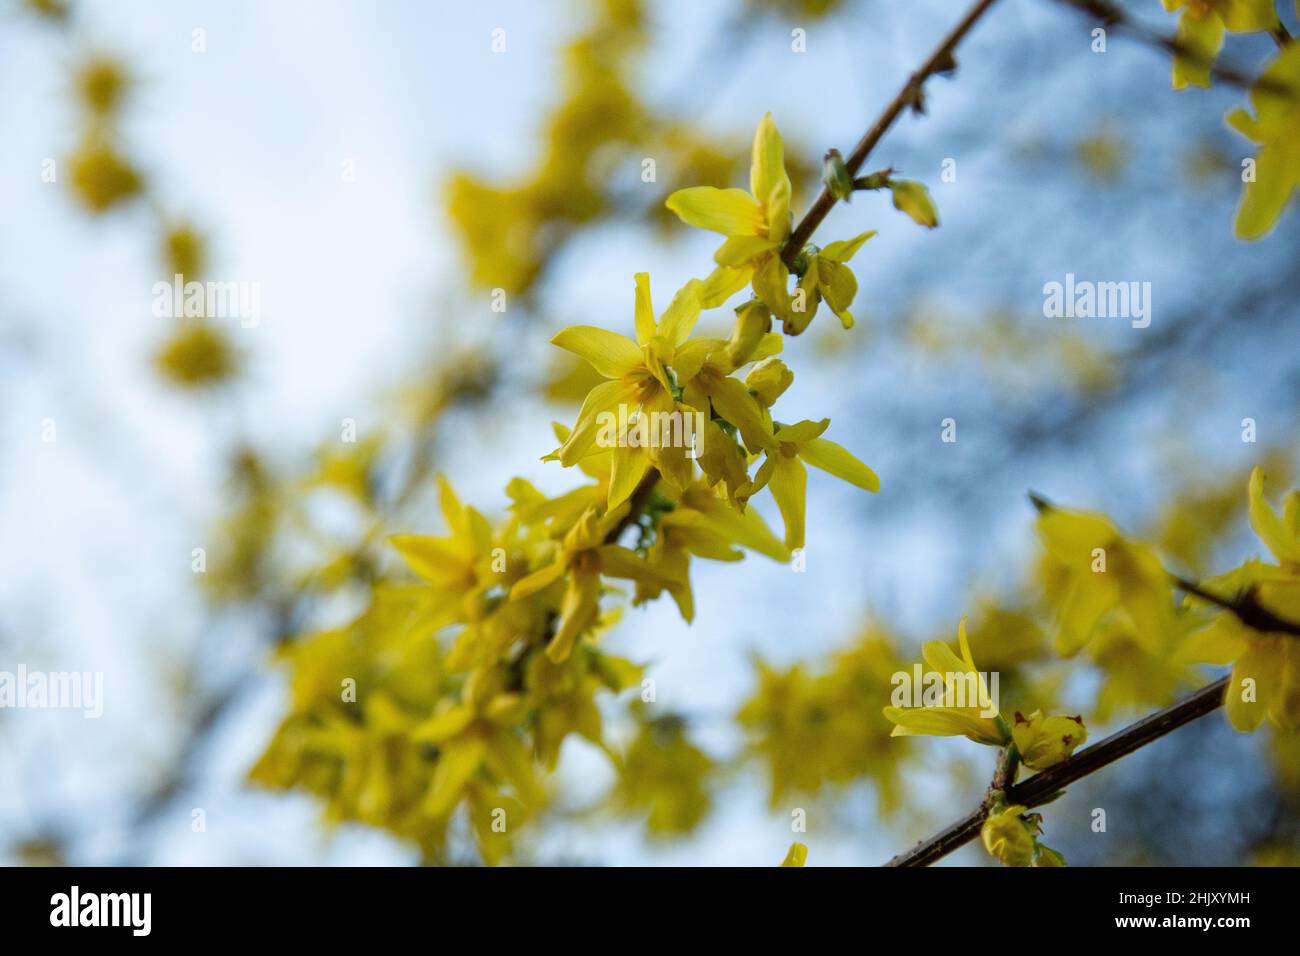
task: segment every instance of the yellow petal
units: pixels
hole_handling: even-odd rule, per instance
[[[627,501],[645,475],[650,465],[647,449],[623,445],[613,449],[608,498],[608,508],[614,508]]]
[[[1226,611],[1205,627],[1188,636],[1176,652],[1175,660],[1179,662],[1212,664],[1221,666],[1232,662],[1244,653],[1248,645],[1247,638],[1235,617]]]
[[[818,254],[820,258],[839,263],[847,263],[865,242],[877,234],[876,230],[870,230],[862,233],[852,239],[832,242],[825,246]]]
[[[562,560],[556,560],[519,580],[512,587],[510,593],[510,600],[522,600],[539,592],[561,578],[565,570],[565,566]]]
[[[1263,471],[1256,466],[1252,471],[1249,482],[1249,515],[1251,526],[1259,537],[1280,561],[1300,562],[1300,542],[1275,512],[1263,495]]]
[[[722,305],[729,297],[749,283],[752,273],[752,266],[747,265],[736,267],[719,265],[703,282],[700,293],[702,307],[707,309]]]
[[[792,550],[804,547],[805,529],[806,485],[807,476],[805,467],[796,459],[777,453],[774,457],[775,464],[769,484],[770,490],[784,521],[786,546]]]
[[[678,190],[667,199],[666,206],[688,225],[717,232],[727,236],[763,236],[766,225],[763,210],[751,195],[740,189],[721,189],[703,186]]]
[[[661,337],[673,346],[679,345],[687,339],[693,330],[701,312],[701,293],[703,285],[699,280],[692,279],[676,293],[673,299],[661,318],[658,327],[658,332]]]
[[[1274,0],[1230,0],[1220,6],[1219,13],[1226,29],[1231,32],[1251,32],[1271,30],[1278,25],[1279,19],[1274,4]]]
[[[412,738],[419,743],[441,744],[461,734],[473,720],[475,714],[471,708],[463,705],[455,705],[412,728]]]
[[[803,844],[796,842],[791,845],[784,861],[779,865],[782,867],[804,867],[807,855],[807,847]]]
[[[390,536],[387,540],[399,553],[411,569],[422,578],[431,582],[444,583],[450,578],[464,573],[464,558],[447,540],[428,536],[403,534]]]
[[[1174,89],[1183,89],[1190,85],[1209,88],[1210,84],[1210,68],[1223,45],[1225,32],[1223,22],[1216,12],[1209,11],[1199,17],[1189,9],[1185,11],[1180,19],[1177,32],[1177,40],[1189,52],[1188,56],[1174,55],[1172,84]]]
[[[615,415],[620,404],[631,402],[634,396],[634,388],[623,381],[611,381],[595,386],[584,400],[574,427],[560,450],[560,461],[566,467],[571,467],[584,457],[609,421],[608,415]]]
[[[563,330],[552,338],[551,343],[577,355],[586,361],[598,372],[607,378],[618,379],[644,365],[642,349],[635,342],[620,334],[592,326],[573,326]]]
[[[737,428],[751,451],[773,447],[774,441],[769,427],[763,416],[762,410],[740,380],[729,377],[711,375],[707,388],[713,407],[717,414]]]
[[[1245,184],[1234,225],[1234,233],[1239,239],[1256,240],[1271,232],[1287,202],[1296,182],[1296,173],[1293,164],[1297,157],[1283,152],[1282,144],[1274,142],[1260,147],[1256,159],[1255,180]]]
[[[431,816],[442,817],[450,813],[460,798],[466,786],[480,768],[485,750],[485,742],[477,736],[470,736],[445,747],[440,753],[423,809]]]
[[[584,567],[573,569],[561,608],[561,621],[555,636],[547,645],[546,653],[551,662],[560,663],[569,657],[578,636],[595,621],[599,608],[600,574],[593,568]]]
[[[634,580],[654,584],[666,585],[668,583],[652,566],[629,549],[616,544],[602,545],[598,550],[601,572],[608,577]]]
[[[656,325],[654,317],[650,291],[648,273],[641,272],[634,275],[635,291],[634,320],[637,343],[644,345],[651,341],[656,332]]]
[[[880,488],[879,478],[870,468],[837,443],[821,438],[814,438],[801,444],[799,448],[799,456],[803,461],[862,489],[871,492],[878,492]]]
[[[817,438],[827,429],[830,423],[830,418],[825,418],[819,421],[804,420],[790,425],[782,425],[775,433],[780,442],[787,444],[801,444]]]
[[[1059,616],[1059,631],[1055,642],[1057,652],[1063,656],[1072,656],[1090,641],[1098,624],[1106,613],[1115,607],[1118,600],[1118,586],[1104,574],[1093,574],[1086,569],[1076,573],[1061,605]]]
[[[788,194],[790,187],[790,182],[784,166],[784,152],[782,139],[770,113],[766,113],[760,122],[753,141],[751,155],[750,184],[752,196],[761,201],[766,201],[776,187],[783,184]]]
[[[1279,642],[1289,638],[1269,638],[1252,641],[1247,651],[1237,660],[1225,692],[1225,707],[1228,718],[1234,728],[1243,732],[1253,731],[1260,725],[1279,696],[1283,653]]]
[[[743,235],[728,238],[714,253],[714,261],[721,267],[739,267],[767,251],[776,247],[777,243],[765,237]]]

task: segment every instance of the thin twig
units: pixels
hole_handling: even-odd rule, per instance
[[[1203,586],[1175,575],[1170,575],[1176,587],[1185,592],[1231,612],[1247,627],[1262,633],[1280,633],[1300,637],[1300,623],[1280,617],[1259,603],[1255,588],[1244,590],[1229,598],[1207,591]]]
[[[1229,678],[1224,677],[1197,691],[1186,699],[1157,712],[1119,731],[1102,741],[1006,790],[1006,803],[1031,808],[1050,802],[1067,786],[1094,773],[1186,724],[1216,710],[1222,705]],[[889,867],[915,867],[928,866],[977,837],[987,815],[988,807],[986,802],[965,817],[886,863]]]
[[[880,140],[904,111],[910,107],[920,109],[922,86],[933,74],[952,70],[954,63],[954,51],[965,36],[996,0],[979,0],[949,33],[920,68],[912,74],[899,92],[867,131],[844,161],[850,176],[855,176]],[[790,235],[782,251],[782,258],[787,267],[792,266],[796,258],[813,233],[836,203],[836,198],[825,186],[816,200]]]

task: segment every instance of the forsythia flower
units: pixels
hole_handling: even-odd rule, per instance
[[[935,685],[942,684],[944,704],[916,707],[895,705],[884,708],[884,714],[895,726],[892,736],[930,735],[937,736],[964,736],[976,742],[1000,747],[1010,740],[1004,722],[997,712],[983,677],[976,668],[972,658],[964,618],[959,622],[958,639],[961,657],[957,656],[944,641],[930,641],[923,646],[922,655],[931,673],[940,676]],[[895,700],[900,699],[899,692],[902,688],[895,687]]]
[[[650,719],[637,707],[635,711],[640,727],[618,766],[618,781],[613,794],[615,805],[625,812],[645,816],[648,834],[655,837],[668,837],[691,832],[705,818],[712,804],[708,783],[715,769],[714,761],[688,739],[685,722],[674,715]]]
[[[571,434],[555,454],[566,468],[575,464],[595,445],[613,448],[608,507],[616,507],[627,499],[652,464],[672,484],[681,489],[690,480],[691,466],[682,447],[627,441],[627,436],[611,433],[610,422],[619,420],[620,407],[625,421],[636,417],[640,429],[655,421],[653,416],[678,414],[672,383],[665,366],[672,363],[676,349],[688,338],[700,314],[699,282],[693,281],[679,291],[657,324],[654,318],[647,273],[636,274],[635,311],[636,340],[591,325],[566,328],[552,339],[552,343],[581,357],[609,381],[594,387],[585,399]]]
[[[70,183],[82,204],[93,214],[101,214],[120,202],[139,194],[144,186],[141,176],[125,157],[114,148],[106,143],[92,141],[84,144],[70,159]]]
[[[1045,718],[1041,711],[1035,711],[1027,718],[1017,711],[1012,726],[1012,738],[1024,764],[1033,770],[1043,770],[1065,759],[1087,740],[1087,730],[1080,716],[1057,715]]]
[[[1210,68],[1222,48],[1225,32],[1249,32],[1270,30],[1279,24],[1273,0],[1162,0],[1165,10],[1170,11],[1184,10],[1178,24],[1177,39],[1188,55],[1174,54],[1172,87],[1184,90],[1189,84],[1208,88],[1210,84]]]
[[[115,59],[99,56],[95,56],[79,68],[76,79],[78,93],[83,103],[92,113],[107,116],[115,112],[122,102],[130,84],[125,70]]]
[[[154,356],[154,366],[160,376],[175,385],[187,389],[200,389],[227,381],[239,372],[241,356],[225,334],[207,322],[187,319],[162,346]]]
[[[1175,626],[1172,586],[1156,554],[1147,546],[1126,540],[1105,516],[1042,505],[1036,528],[1051,558],[1060,565],[1065,577],[1065,590],[1060,604],[1057,652],[1070,657],[1090,641],[1101,625],[1116,614],[1132,623],[1135,635],[1154,653],[1166,650]]]
[[[835,655],[824,673],[812,674],[798,664],[785,671],[776,671],[760,659],[755,661],[758,688],[737,713],[737,721],[747,730],[748,750],[765,765],[769,779],[769,801],[773,809],[793,797],[816,796],[826,788],[847,786],[867,776],[874,782],[882,812],[892,811],[899,801],[899,772],[908,749],[891,739],[892,726],[872,702],[890,693],[891,678],[901,667],[889,635],[873,625],[855,645]]]
[[[736,546],[745,547],[778,561],[788,561],[791,553],[771,532],[755,510],[738,512],[701,483],[696,483],[683,492],[673,508],[660,519],[657,538],[647,555],[648,564],[667,582],[638,582],[635,604],[655,598],[666,588],[673,597],[685,621],[690,622],[694,616],[693,597],[689,580],[689,556],[722,561],[740,561],[744,555]]]
[[[705,304],[716,305],[753,278],[756,294],[775,310],[781,310],[782,301],[773,301],[772,291],[785,288],[789,273],[780,258],[780,249],[791,230],[791,183],[785,168],[782,139],[769,112],[760,123],[753,141],[749,193],[737,188],[726,189],[704,186],[681,189],[669,196],[666,205],[688,225],[717,232],[728,238],[713,255],[719,268],[709,282],[710,293]]]
[[[415,573],[433,586],[436,605],[445,609],[447,621],[459,613],[471,617],[477,613],[476,601],[495,579],[492,569],[493,531],[488,521],[479,511],[462,503],[447,479],[439,477],[438,482],[439,504],[451,534],[444,537],[405,534],[392,536],[389,541]]]
[[[1228,124],[1241,134],[1259,145],[1254,180],[1246,183],[1234,226],[1236,237],[1246,239],[1257,239],[1270,232],[1300,179],[1300,43],[1292,43],[1283,49],[1261,75],[1250,96],[1256,114],[1253,118],[1245,109],[1236,109],[1226,116]]]
[[[566,584],[557,631],[547,646],[547,656],[558,663],[568,658],[578,636],[594,622],[597,615],[602,575],[635,580],[667,587],[668,582],[632,550],[604,540],[628,512],[626,504],[602,516],[590,507],[565,536],[552,561],[514,584],[510,591],[511,601],[521,601],[544,590],[567,576]]]
[[[751,495],[769,485],[784,520],[786,545],[793,550],[803,547],[805,526],[806,462],[866,491],[877,492],[880,486],[879,479],[872,470],[840,445],[820,437],[829,425],[829,418],[820,422],[804,421],[788,426],[776,425],[774,441],[747,492]]]
[[[1234,663],[1224,706],[1229,720],[1238,731],[1254,731],[1267,716],[1277,726],[1289,730],[1300,728],[1300,639],[1292,635],[1264,633],[1245,626],[1231,611],[1222,611],[1207,627],[1191,636],[1179,654],[1187,659],[1214,664]],[[1252,471],[1249,486],[1251,526],[1279,560],[1279,565],[1266,565],[1254,560],[1228,574],[1204,583],[1208,591],[1226,596],[1252,589],[1261,604],[1288,620],[1300,620],[1300,494],[1294,491],[1288,497],[1280,518],[1263,497],[1263,475],[1258,467]]]
[[[487,767],[498,777],[511,784],[524,803],[539,803],[545,798],[534,773],[532,761],[515,728],[522,718],[527,703],[518,695],[504,692],[500,673],[494,669],[483,669],[473,673],[466,683],[463,702],[444,706],[430,719],[414,727],[411,736],[416,742],[437,746],[439,756],[424,804],[425,811],[436,818],[449,814],[482,767]]]
[[[832,242],[811,257],[806,270],[798,285],[805,292],[806,300],[797,320],[787,320],[786,334],[799,334],[810,323],[820,301],[825,301],[847,330],[854,325],[854,318],[849,309],[856,295],[858,287],[857,279],[846,264],[863,244],[877,233],[874,229],[860,234],[851,240]]]

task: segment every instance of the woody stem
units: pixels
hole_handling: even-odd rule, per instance
[[[935,73],[950,69],[953,64],[953,53],[964,37],[993,4],[997,0],[978,0],[955,27],[947,34],[934,51],[918,70],[914,72],[844,160],[849,175],[854,178],[879,142],[905,109],[919,105],[922,86]],[[836,197],[825,186],[818,197],[792,232],[782,251],[782,259],[788,268],[792,266],[799,253],[836,202]]]
[[[1048,802],[1067,786],[1094,773],[1180,727],[1216,710],[1222,705],[1229,678],[1224,677],[1202,688],[1183,700],[1154,713],[1020,783],[1004,788],[1007,803],[1032,808]],[[889,861],[885,866],[898,867],[915,867],[928,866],[977,837],[989,810],[987,801],[965,817]]]

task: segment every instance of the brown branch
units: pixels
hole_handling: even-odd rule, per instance
[[[1222,705],[1229,678],[1224,677],[1197,691],[1186,699],[1148,716],[1048,769],[1006,790],[1006,803],[1031,808],[1051,801],[1067,786],[1094,773],[1178,728],[1214,711]],[[988,810],[987,802],[962,819],[890,860],[885,866],[898,867],[920,867],[929,865],[978,837]]]
[[[949,33],[920,68],[912,74],[899,92],[867,131],[844,161],[850,176],[855,177],[875,147],[907,107],[920,109],[923,84],[934,74],[951,70],[955,63],[953,55],[956,48],[970,30],[996,0],[979,0]],[[800,251],[836,203],[836,197],[825,187],[791,234],[782,251],[782,258],[787,267],[792,266]]]
[[[1170,575],[1176,587],[1185,592],[1231,612],[1247,627],[1262,633],[1277,633],[1300,636],[1300,623],[1280,617],[1259,603],[1256,590],[1252,588],[1241,591],[1229,598],[1208,591],[1201,585],[1174,575]]]

